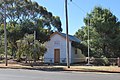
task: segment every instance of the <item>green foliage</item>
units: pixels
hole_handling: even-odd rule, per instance
[[[33,60],[31,59],[39,60],[40,57],[45,55],[43,54],[47,51],[44,45],[40,45],[42,44],[37,40],[34,41],[34,37],[33,34],[26,34],[24,38],[25,39],[19,40],[17,42],[18,49],[17,52],[17,58],[19,62],[23,55],[26,56],[26,60]]]
[[[102,58],[98,58],[94,60],[93,64],[99,66],[105,66],[110,65],[109,62],[108,58],[104,57],[100,57]]]
[[[34,48],[35,50],[34,51],[36,55],[36,59],[39,60],[39,58],[44,56],[44,55],[47,50],[44,45],[40,44],[40,42],[36,40],[34,44]]]
[[[92,52],[92,56],[99,58],[104,55],[106,57],[116,57],[120,56],[120,48],[119,41],[120,43],[120,38],[119,33],[120,35],[120,23],[115,15],[113,15],[111,11],[107,9],[99,7],[95,7],[91,12],[92,13],[87,14],[87,15],[84,19],[84,21],[87,26],[85,26],[78,30],[75,35],[81,40],[82,40],[82,45],[83,43],[86,47],[87,45],[88,35],[87,30],[88,32],[88,28],[89,26],[90,36],[90,49]]]
[[[34,2],[30,0],[4,0],[4,2],[2,3],[0,3],[0,34],[4,36],[4,18],[4,3],[6,7],[6,14],[7,24],[6,22],[7,34],[8,46],[10,55],[16,55],[18,56],[16,57],[20,59],[21,55],[26,54],[24,53],[29,53],[29,55],[32,55],[34,51],[33,49],[34,45],[30,45],[31,42],[32,41],[26,40],[25,36],[24,38],[25,34],[33,34],[35,30],[36,32],[36,39],[41,43],[43,43],[49,40],[49,37],[48,37],[53,31],[54,30],[61,32],[62,31],[61,24],[62,26],[60,18],[61,17],[55,16],[44,7],[40,5],[36,2]],[[43,50],[43,52],[39,54],[43,54],[45,48],[40,47],[41,51]],[[18,43],[16,43],[20,41],[21,45],[18,45]],[[26,49],[30,50],[28,51],[24,50]]]
[[[82,55],[83,53],[86,57],[87,55],[87,48],[88,50],[87,46],[83,45],[85,44],[74,42],[72,42],[72,46],[76,47],[74,48],[80,48],[78,49],[82,50]]]
[[[2,46],[4,45],[0,46],[0,55],[4,54],[4,46]]]
[[[53,30],[52,29],[60,31],[62,31],[60,18],[57,16],[53,16],[51,12],[48,12],[46,8],[42,6],[41,6],[36,2],[34,2],[30,0],[6,0],[3,2],[5,3],[1,3],[0,8],[0,16],[1,16],[0,18],[1,22],[0,22],[1,24],[0,25],[3,26],[3,19],[4,13],[3,14],[4,10],[4,5],[2,4],[6,4],[7,7],[6,12],[7,16],[5,17],[8,18],[7,24],[8,38],[10,37],[12,38],[8,40],[12,40],[13,43],[18,40],[22,38],[23,38],[24,34],[29,33],[27,34],[32,34],[34,30],[36,30],[38,34],[38,35],[42,34],[46,34],[43,30],[45,29],[50,30],[46,33],[50,35]],[[44,37],[38,39],[44,39],[39,41],[43,42],[49,40]],[[3,33],[3,27],[2,28],[1,30],[0,28],[0,32]],[[45,35],[43,36],[47,36],[49,35]],[[18,35],[17,37],[15,36]],[[42,36],[38,36],[40,37]]]

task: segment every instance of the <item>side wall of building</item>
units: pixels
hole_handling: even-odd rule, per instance
[[[82,53],[82,51],[81,50],[77,48],[77,49],[73,47],[71,47],[72,52],[71,50],[71,57],[72,55],[71,59],[71,63],[78,63],[84,61],[85,57]]]

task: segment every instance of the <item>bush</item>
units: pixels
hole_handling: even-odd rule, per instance
[[[93,63],[94,65],[101,66],[108,66],[109,64],[109,62],[108,58],[104,57],[100,58],[96,58]]]

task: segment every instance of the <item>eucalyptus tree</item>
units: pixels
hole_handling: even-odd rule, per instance
[[[9,22],[15,27],[17,23],[23,22],[27,20],[29,20],[35,24],[38,22],[36,21],[40,22],[37,20],[41,20],[42,22],[42,26],[40,27],[46,27],[50,29],[52,28],[50,27],[54,27],[56,28],[60,31],[62,31],[60,18],[52,15],[52,13],[47,11],[47,9],[45,7],[41,6],[36,2],[34,2],[30,0],[5,0],[5,1],[7,8],[7,13],[6,11],[7,15],[8,21]],[[3,13],[4,15],[3,10],[4,7],[1,3],[0,8],[0,13],[1,21],[3,18]],[[2,23],[2,21],[0,22]]]
[[[44,42],[49,40],[49,37],[48,37],[53,31],[53,29],[61,32],[62,30],[61,25],[61,21],[59,17],[57,16],[52,16],[54,15],[50,12],[44,7],[40,5],[36,2],[34,2],[30,0],[4,0],[5,4],[6,4],[7,24],[7,29],[8,35],[7,33],[8,41],[11,45],[12,43],[12,50],[13,50],[12,54],[16,51],[13,51],[18,49],[16,41],[23,38],[26,33],[31,34],[35,31],[37,32],[37,36],[36,34],[37,40],[38,40],[42,43],[44,43]],[[2,26],[3,25],[3,21],[4,13],[3,14],[4,7],[1,3],[0,6],[0,25]],[[3,32],[3,28],[1,27],[0,29],[1,35]]]
[[[55,28],[57,29],[55,30],[62,31],[60,18],[57,16],[53,16],[51,12],[48,12],[46,8],[42,6],[40,6],[37,2],[33,2],[30,0],[7,0],[7,1],[5,0],[7,8],[7,15],[8,21],[10,25],[8,26],[18,27],[20,26],[20,29],[22,26],[22,28],[25,26],[21,25],[25,23],[28,28],[30,27],[28,26],[32,26],[33,29],[36,29],[36,27],[41,27],[43,29],[44,27],[51,31],[53,26]],[[2,4],[1,6],[1,12],[3,12],[2,10],[3,10],[2,6],[3,8]],[[1,13],[2,16],[3,13]],[[25,33],[27,33],[26,31]],[[34,24],[31,24],[32,23]]]

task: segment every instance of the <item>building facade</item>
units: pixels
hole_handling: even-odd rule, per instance
[[[50,41],[46,42],[45,45],[47,49],[47,51],[44,56],[44,62],[49,63],[66,63],[66,34],[58,32],[54,32],[50,37]],[[70,35],[69,36],[69,57],[70,63],[80,62],[79,61],[81,60],[79,59],[81,54],[82,54],[81,50],[76,48],[72,46],[72,42],[74,42],[72,41],[80,43],[80,40],[74,36]]]

